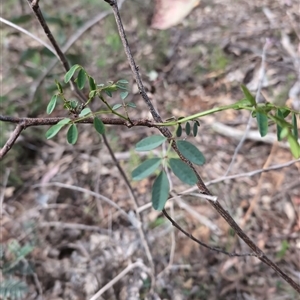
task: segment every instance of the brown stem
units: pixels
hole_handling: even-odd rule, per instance
[[[66,72],[70,69],[70,67],[66,57],[56,41],[48,25],[45,20],[41,11],[39,7],[39,0],[27,0],[35,15],[48,38],[55,50]],[[83,103],[85,103],[87,99],[86,98],[82,92],[78,89],[76,84],[72,78],[71,83],[72,89],[74,89],[75,90],[77,95]]]

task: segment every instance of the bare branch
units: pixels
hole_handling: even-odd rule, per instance
[[[196,238],[191,234],[186,231],[177,223],[169,216],[165,209],[162,210],[162,211],[165,216],[172,224],[172,225],[178,229],[185,235],[200,245],[210,250],[217,252],[222,253],[231,257],[236,256],[242,257],[247,256],[253,256],[257,257],[259,256],[255,253],[246,253],[242,254],[236,253],[230,253],[222,249],[214,247],[209,246]]]
[[[7,141],[3,147],[3,148],[0,149],[0,160],[5,156],[12,147],[17,139],[21,133],[25,128],[23,124],[21,123],[22,124],[18,124],[8,140]]]

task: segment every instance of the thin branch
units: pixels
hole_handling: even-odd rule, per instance
[[[54,48],[53,48],[42,40],[25,29],[1,17],[0,18],[0,22],[1,22],[29,36],[45,47],[51,52],[58,58],[59,58]]]
[[[220,253],[222,253],[231,257],[238,256],[238,257],[253,256],[257,257],[259,256],[255,253],[234,253],[236,252],[231,253],[219,248],[213,247],[210,246],[202,242],[196,238],[191,234],[186,231],[177,223],[169,216],[165,209],[162,210],[162,211],[165,216],[172,224],[175,227],[179,230],[185,235],[189,238],[197,243],[202,246],[210,250]]]
[[[295,289],[300,293],[300,285],[295,282],[264,254],[262,250],[251,240],[239,226],[225,209],[221,205],[218,201],[208,201],[235,231],[240,238],[253,250],[255,254],[260,260],[268,265],[272,268],[286,281]],[[139,74],[137,66],[135,62],[131,53],[124,29],[118,8],[117,2],[114,0],[103,0],[112,6],[120,37],[122,41],[125,53],[126,53],[133,75],[137,83],[141,95],[148,106],[151,113],[155,121],[158,122],[161,118],[154,108],[154,107],[146,93]],[[198,180],[197,185],[199,189],[203,194],[212,195],[208,189],[203,182],[201,177],[196,170],[190,161],[189,161],[184,157],[182,155],[178,149],[174,141],[171,142],[172,147],[182,160],[190,166],[193,170]],[[171,138],[172,136],[171,132],[166,128],[159,128],[165,137]],[[175,227],[177,225],[168,215],[164,209],[163,211],[165,215],[172,223]],[[188,237],[189,233],[185,232]],[[181,231],[181,228],[176,227]]]
[[[39,0],[27,0],[35,15],[48,38],[55,50],[57,55],[59,58],[66,72],[70,69],[70,68],[69,64],[65,55],[59,46],[52,33],[44,18],[42,13],[39,7]],[[72,90],[75,90],[77,95],[84,104],[86,102],[86,98],[82,92],[78,89],[76,84],[75,83],[74,79],[70,79],[72,80],[70,81]]]
[[[113,13],[110,9],[106,11],[102,12],[91,19],[90,19],[85,23],[72,35],[70,37],[62,48],[62,53],[66,53],[69,49],[85,32],[96,24],[107,16]],[[31,102],[33,99],[38,88],[49,73],[54,68],[57,63],[59,58],[57,57],[52,60],[48,65],[45,70],[33,83],[30,88],[29,102]],[[125,0],[120,0],[119,3],[119,7],[121,7]]]
[[[250,114],[245,131],[235,150],[230,163],[224,175],[225,176],[227,176],[232,168],[237,156],[245,141],[250,130],[253,120],[253,118],[251,114]],[[269,46],[269,44],[268,40],[267,40],[263,48],[262,55],[262,59],[261,66],[259,72],[259,77],[258,86],[255,99],[256,103],[258,103],[265,74],[265,69],[266,51]]]
[[[138,267],[149,273],[148,269],[146,267],[142,262],[138,261],[129,265],[121,272],[108,283],[103,287],[94,295],[88,300],[95,300],[99,299],[99,297],[116,283],[121,279],[128,273],[132,270]]]
[[[40,184],[36,184],[32,186],[33,188],[51,186],[55,186],[68,189],[75,190],[82,193],[88,194],[103,201],[117,209],[119,212],[129,220],[131,224],[135,227],[135,222],[134,222],[132,217],[127,214],[125,210],[124,210],[113,201],[106,197],[98,193],[93,192],[87,189],[72,185],[60,183],[61,182],[50,182],[52,183]]]
[[[0,150],[0,160],[5,156],[12,147],[23,130],[25,129],[23,124],[21,123],[19,124],[18,124],[13,132],[10,137],[5,144]]]
[[[143,246],[150,265],[151,271],[151,289],[152,291],[155,285],[155,268],[154,263],[150,249],[150,248],[146,239],[146,237],[142,227],[142,222],[138,209],[137,199],[134,193],[134,191],[128,179],[126,174],[116,158],[114,153],[110,146],[105,134],[102,135],[105,144],[109,152],[111,157],[119,171],[129,191],[136,215],[137,221],[138,221],[136,227],[138,230],[140,237]]]

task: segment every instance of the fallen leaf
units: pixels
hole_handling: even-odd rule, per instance
[[[174,26],[180,23],[193,9],[195,7],[199,4],[200,0],[155,0],[155,6],[154,15],[152,21],[151,27],[157,29],[164,30]]]

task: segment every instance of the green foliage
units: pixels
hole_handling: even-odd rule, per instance
[[[3,275],[10,278],[2,280],[0,284],[0,299],[24,299],[27,293],[28,289],[26,282],[20,280],[13,277],[16,273],[24,276],[28,275],[32,275],[34,271],[32,265],[25,258],[34,250],[34,246],[30,244],[26,244],[21,246],[17,240],[12,240],[6,245],[1,245],[0,255],[2,263],[2,271]]]
[[[284,240],[281,243],[281,249],[277,252],[276,257],[277,259],[281,259],[284,258],[284,257],[286,253],[289,248],[290,245],[289,245],[288,241]]]
[[[259,131],[261,136],[263,137],[267,134],[268,130],[268,119],[267,115],[264,114],[266,113],[257,112],[256,115],[257,122]]]
[[[161,135],[152,135],[152,136],[142,139],[141,141],[137,143],[135,148],[137,152],[138,151],[147,151],[152,150],[161,145],[167,140],[167,138]]]
[[[67,134],[67,140],[69,144],[75,144],[78,138],[78,130],[76,124],[73,123],[69,128]]]
[[[190,143],[184,140],[180,140],[176,142],[176,144],[179,150],[182,154],[182,155],[193,163],[197,164],[198,165],[202,165],[205,163],[205,159],[203,154],[199,151],[197,147]]]
[[[88,81],[89,91],[89,96],[86,102],[87,103],[79,104],[77,100],[66,99],[62,85],[56,80],[56,87],[58,91],[58,94],[53,95],[47,107],[47,113],[51,114],[55,108],[59,97],[63,102],[63,107],[68,110],[69,114],[73,114],[72,123],[67,132],[67,142],[74,145],[78,139],[78,132],[76,123],[92,116],[94,117],[93,125],[97,132],[101,134],[105,134],[105,125],[97,115],[100,114],[111,113],[129,122],[127,107],[136,108],[135,104],[131,102],[125,103],[124,101],[129,94],[127,88],[128,81],[124,79],[121,79],[116,82],[109,82],[106,84],[96,84],[95,80],[87,72],[81,65],[75,63],[64,76],[64,82],[67,83],[73,78],[79,89],[84,89],[87,81]],[[63,127],[71,122],[71,119],[67,118],[50,127],[46,133],[46,138],[49,139],[54,137]],[[112,108],[105,98],[104,95],[111,97],[118,91],[120,92],[120,97],[124,104],[115,104]],[[94,112],[87,106],[96,98],[100,99],[100,104],[104,104],[108,110],[101,110]],[[119,107],[124,107],[126,115],[125,116],[116,112]]]
[[[151,196],[152,201],[152,205],[154,209],[160,211],[163,209],[168,198],[170,186],[169,181],[165,172],[163,171],[162,170],[155,180],[152,187],[152,198]]]
[[[172,158],[168,160],[170,168],[173,172],[181,181],[190,185],[193,185],[197,183],[197,178],[193,170],[192,170],[190,166],[189,166],[179,158]]]
[[[47,107],[47,114],[51,114],[55,108],[57,101],[57,95],[55,95],[57,94],[53,95]]]
[[[94,127],[98,133],[103,134],[105,133],[105,126],[103,122],[97,117],[95,117],[93,123]]]
[[[64,126],[68,124],[71,120],[68,118],[66,118],[60,121],[56,124],[49,128],[47,132],[46,133],[46,138],[49,139],[50,139],[56,135],[63,127]]]
[[[135,180],[140,180],[145,178],[154,173],[161,163],[162,159],[160,158],[150,158],[152,159],[148,159],[141,164],[135,169],[132,172],[132,179]]]
[[[24,299],[28,291],[28,287],[26,283],[23,281],[15,279],[6,279],[8,280],[3,280],[0,284],[0,295],[1,299],[6,300],[10,299],[11,300]]]

